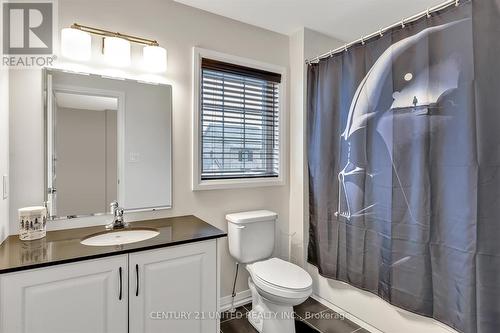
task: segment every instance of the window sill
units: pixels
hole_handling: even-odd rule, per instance
[[[193,184],[193,191],[210,190],[233,189],[251,188],[260,187],[277,186],[281,186],[285,185],[285,184],[281,177],[269,179],[270,178],[254,178],[238,179],[216,180],[203,180]]]

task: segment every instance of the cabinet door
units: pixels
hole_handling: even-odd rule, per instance
[[[127,269],[127,255],[122,255],[106,259],[102,259],[62,265],[8,274],[0,276],[0,317],[1,325],[0,332],[5,333],[101,333],[127,333],[127,309],[128,283]]]
[[[131,254],[129,259],[130,289],[129,293],[130,301],[129,321],[130,325],[130,333],[218,333],[216,316],[217,306],[217,274],[216,241],[203,242],[138,253]]]

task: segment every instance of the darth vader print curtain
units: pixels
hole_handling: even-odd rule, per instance
[[[495,0],[466,1],[391,31],[341,53],[308,66],[307,129],[310,227],[308,259],[326,277],[343,281],[379,296],[394,305],[424,316],[432,317],[464,333],[500,333],[500,105],[500,2]]]

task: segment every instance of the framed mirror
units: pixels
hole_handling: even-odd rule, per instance
[[[112,201],[117,201],[122,208],[133,211],[171,208],[172,203],[171,155],[172,147],[172,100],[171,86],[162,84],[151,84],[132,80],[103,77],[99,75],[68,72],[56,69],[44,69],[46,171],[45,176],[45,198],[50,219],[61,219],[106,214]]]

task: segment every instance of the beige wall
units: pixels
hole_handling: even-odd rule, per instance
[[[290,67],[290,133],[295,133],[290,138],[290,181],[289,204],[289,230],[291,235],[290,250],[290,257],[291,261],[305,268],[306,253],[305,255],[306,218],[305,185],[306,178],[305,133],[305,113],[304,104],[305,88],[304,39],[305,29],[300,29],[290,37],[289,49]]]
[[[9,202],[8,198],[4,199],[3,196],[3,176],[9,174],[9,80],[8,69],[0,69],[0,244],[9,234]]]
[[[230,190],[216,190],[193,192],[191,188],[192,72],[192,47],[197,46],[282,66],[288,68],[288,37],[165,0],[136,1],[130,0],[59,0],[59,27],[66,27],[74,22],[157,39],[168,50],[168,70],[163,78],[173,86],[173,209],[152,213],[128,214],[127,219],[134,219],[193,214],[226,231],[225,213],[265,208],[279,213],[280,236],[288,233],[288,185],[283,186]],[[11,77],[11,156],[10,167],[15,170],[11,184],[12,199],[10,207],[13,212],[19,207],[40,204],[43,200],[43,128],[42,123],[41,72],[36,70],[17,70]],[[222,242],[222,265],[221,297],[231,294],[234,262],[227,251],[227,243],[225,238]],[[67,220],[61,227],[84,225],[90,223],[104,223],[100,218]],[[237,290],[247,290],[247,274],[242,270],[238,280]],[[286,236],[281,243],[280,254],[286,256]],[[137,64],[133,64],[130,74],[135,75],[139,72]],[[132,54],[137,55],[141,50],[135,47]],[[94,51],[98,52],[98,39]]]
[[[57,156],[56,169],[56,212],[57,216],[80,215],[86,215],[94,213],[102,213],[108,211],[108,206],[111,201],[116,200],[117,191],[116,152],[116,142],[117,134],[116,115],[117,111],[102,111],[75,109],[57,108],[56,121],[56,152]],[[108,138],[112,138],[108,148]]]
[[[2,177],[5,175],[9,176],[9,72],[7,68],[0,66],[0,244],[9,234],[9,199],[3,199],[3,181]],[[3,25],[0,23],[0,45],[3,45]],[[3,8],[0,8],[0,17],[3,17]]]

